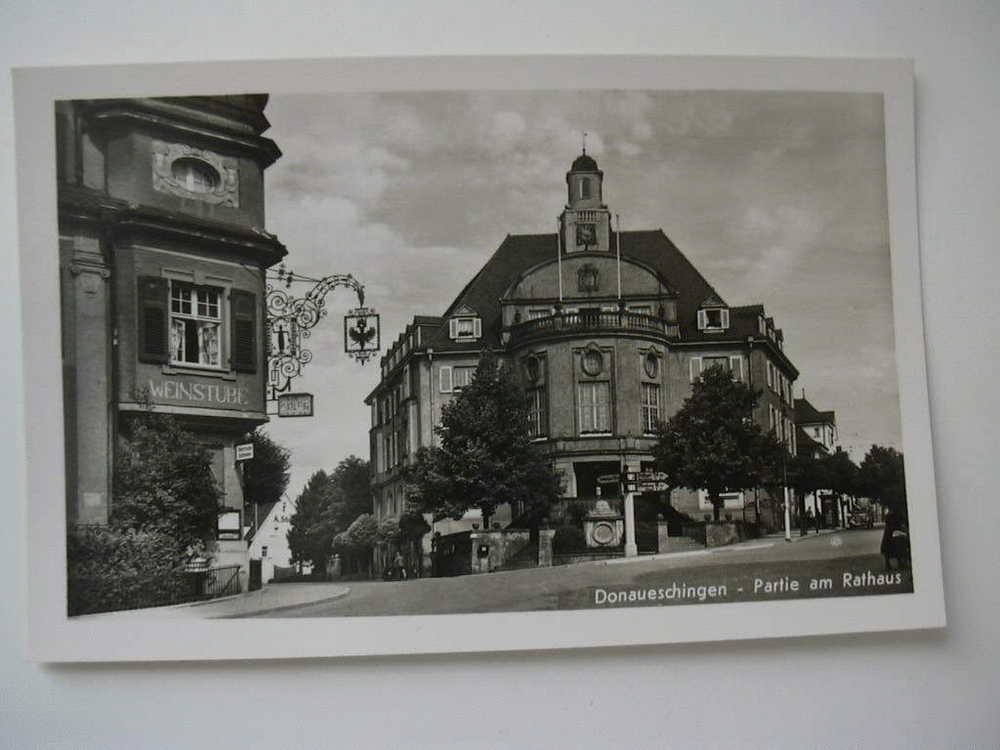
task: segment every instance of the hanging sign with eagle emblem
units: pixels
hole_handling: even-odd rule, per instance
[[[362,307],[348,311],[344,318],[344,351],[362,363],[379,352],[380,344],[379,316],[373,309]]]

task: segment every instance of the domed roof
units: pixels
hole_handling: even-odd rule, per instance
[[[598,166],[595,160],[584,152],[584,153],[577,157],[572,164],[571,171],[598,171]]]

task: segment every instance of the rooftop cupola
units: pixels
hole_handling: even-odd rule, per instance
[[[565,253],[582,252],[609,252],[610,230],[610,212],[603,202],[603,173],[592,156],[587,155],[585,143],[581,154],[574,160],[566,178],[568,189],[568,201],[561,218],[562,248]]]
[[[587,154],[584,146],[582,154],[575,159],[566,177],[568,189],[568,199],[567,203],[569,208],[600,208],[602,204],[602,194],[603,172],[599,169],[595,160]]]

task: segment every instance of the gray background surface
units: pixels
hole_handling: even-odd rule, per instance
[[[349,55],[475,53],[666,53],[804,56],[904,56],[916,59],[918,176],[925,314],[945,584],[950,624],[947,631],[535,654],[302,662],[46,667],[23,662],[24,588],[32,567],[24,543],[24,445],[20,437],[22,378],[17,352],[20,323],[15,255],[16,237],[9,77],[0,78],[0,177],[7,200],[0,203],[6,273],[0,274],[0,316],[8,345],[0,367],[0,396],[8,427],[0,436],[0,460],[9,483],[0,540],[0,747],[425,747],[623,747],[995,747],[1000,741],[1000,717],[995,709],[1000,652],[995,636],[1000,607],[997,489],[1000,477],[992,430],[1000,420],[1000,400],[994,387],[1000,302],[996,293],[1000,155],[995,136],[1000,115],[1000,48],[995,39],[1000,13],[996,3],[824,2],[535,3],[438,3],[421,7],[380,2],[338,6],[317,2],[260,6],[242,2],[175,2],[156,5],[101,0],[83,8],[71,3],[0,6],[0,55],[4,66]]]

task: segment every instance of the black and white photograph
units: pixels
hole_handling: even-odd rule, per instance
[[[895,247],[890,210],[886,91],[782,87],[582,87],[566,86],[288,91],[199,92],[58,99],[52,102],[61,375],[65,475],[65,616],[70,624],[142,629],[163,621],[238,627],[252,619],[340,627],[340,621],[419,616],[605,612],[625,628],[640,607],[661,618],[726,606],[732,619],[746,607],[815,606],[850,599],[890,608],[938,585],[935,526],[911,518],[935,518],[933,485],[913,496],[909,446],[929,451],[929,432],[904,434],[898,349],[922,346],[918,328],[900,324],[898,272],[907,250]],[[866,629],[864,605],[852,605],[857,629]]]

